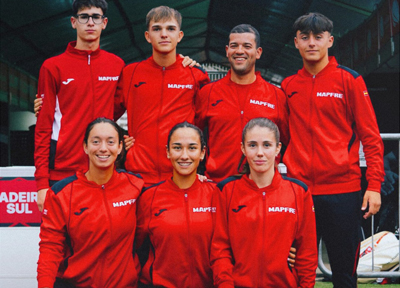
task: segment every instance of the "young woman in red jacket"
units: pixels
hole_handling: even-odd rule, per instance
[[[88,125],[84,139],[83,148],[89,159],[89,168],[86,173],[78,172],[73,176],[63,179],[51,187],[46,196],[40,232],[40,252],[37,271],[38,287],[102,287],[137,287],[139,271],[140,267],[138,257],[133,254],[133,247],[136,224],[136,201],[145,182],[133,174],[117,170],[114,163],[123,148],[121,128],[111,120],[104,118],[98,118]]]
[[[248,166],[244,175],[231,177],[219,183],[218,187],[222,191],[215,204],[217,211],[214,232],[211,249],[211,264],[214,276],[214,283],[216,287],[314,287],[317,264],[317,258],[315,220],[311,195],[304,184],[298,180],[282,177],[275,167],[275,157],[280,153],[279,131],[276,125],[267,118],[256,118],[249,121],[243,130],[241,149],[247,160]],[[296,263],[293,269],[287,263],[288,254],[292,245],[297,248]]]
[[[139,248],[138,252],[142,266],[142,274],[140,280],[145,287],[213,287],[212,278],[212,273],[209,261],[211,239],[213,231],[212,216],[216,210],[211,204],[214,193],[219,193],[214,183],[207,181],[202,182],[198,179],[197,172],[198,165],[205,155],[205,144],[202,132],[199,128],[187,122],[183,122],[174,126],[168,135],[167,156],[171,162],[173,169],[172,177],[164,181],[149,187],[144,190],[138,200],[136,242]]]

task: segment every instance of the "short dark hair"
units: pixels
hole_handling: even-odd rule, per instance
[[[309,13],[299,17],[294,23],[293,26],[293,30],[296,37],[296,35],[297,31],[308,34],[311,32],[314,34],[316,34],[327,31],[331,34],[333,30],[333,23],[329,18],[322,14],[313,12]]]
[[[170,146],[169,146],[172,134],[178,129],[181,128],[190,128],[195,130],[199,136],[201,145],[201,149],[202,151],[205,147],[206,145],[202,130],[196,126],[185,121],[186,122],[179,123],[174,126],[170,131],[168,135],[167,149],[168,147],[168,150]]]
[[[182,23],[182,17],[179,11],[176,10],[167,6],[160,6],[158,7],[152,8],[148,13],[146,17],[146,25],[147,29],[149,29],[149,25],[151,21],[157,22],[161,20],[165,20],[174,19],[176,20],[178,24],[180,30]]]
[[[74,0],[72,7],[73,15],[75,15],[79,12],[78,11],[84,8],[89,8],[94,7],[102,9],[103,13],[105,16],[108,6],[107,2],[104,0]]]
[[[228,43],[229,45],[230,36],[231,34],[238,33],[251,33],[255,35],[256,48],[260,47],[261,44],[260,35],[256,28],[255,28],[249,24],[242,24],[235,26],[230,32],[228,39]]]

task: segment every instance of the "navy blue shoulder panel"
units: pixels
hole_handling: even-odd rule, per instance
[[[133,175],[141,179],[143,179],[141,175],[137,173],[132,173],[134,172],[127,171],[124,169],[116,169],[117,173],[127,173],[131,175]]]
[[[308,186],[303,182],[297,179],[292,178],[285,176],[282,175],[282,178],[286,180],[290,181],[300,186],[307,192],[308,190]]]
[[[76,175],[74,175],[69,177],[68,177],[61,180],[54,184],[51,188],[54,193],[57,194],[62,190],[69,184],[78,179]]]
[[[141,193],[142,194],[146,191],[154,187],[156,187],[160,185],[165,182],[167,181],[165,180],[162,181],[147,187],[143,187]]]
[[[217,187],[222,191],[223,188],[227,183],[241,179],[241,177],[244,175],[234,175],[236,176],[231,176],[223,180],[217,184]]]
[[[203,72],[204,75],[206,72],[202,67],[195,66],[191,68],[193,68],[199,69],[199,70]]]
[[[336,67],[344,70],[348,72],[355,78],[359,77],[360,75],[359,73],[345,66],[339,65]]]

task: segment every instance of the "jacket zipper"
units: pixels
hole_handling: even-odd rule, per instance
[[[190,216],[188,198],[188,194],[186,193],[184,194],[186,213],[186,218],[188,238],[188,252],[189,270],[190,271],[188,277],[189,275],[189,279],[190,287],[192,287],[192,279],[191,275],[193,270],[192,267],[192,260],[191,262],[192,257],[190,257],[191,253],[190,233]]]
[[[265,229],[266,221],[266,191],[262,192],[262,202],[263,210],[262,227],[263,231],[262,232],[262,250],[260,254],[259,263],[259,272],[258,283],[257,287],[262,287],[263,281],[263,271],[261,263],[263,263],[263,261],[265,253],[265,246],[264,244],[266,240],[265,237],[266,237],[265,234],[266,227]]]
[[[316,120],[317,119],[313,119],[314,113],[311,111],[315,111],[315,105],[314,101],[316,101],[317,100],[313,98],[314,92],[316,75],[313,75],[312,80],[312,89],[310,97],[310,118],[309,127],[311,127],[311,121]],[[310,140],[312,148],[311,151],[312,151],[312,155],[311,160],[314,159],[315,155],[314,138],[313,140],[314,133],[311,132],[310,138],[312,138]],[[310,166],[311,164],[312,181],[314,187],[315,184],[315,168],[314,161],[311,161]]]
[[[96,118],[95,117],[95,110],[96,104],[94,84],[94,81],[91,81],[92,89],[92,97],[94,105],[93,103],[92,108],[92,119]],[[90,79],[93,79],[93,75],[91,65],[91,54],[88,54],[88,63],[90,74]]]
[[[160,147],[164,147],[165,143],[162,143],[162,145],[159,145],[159,133],[158,133],[160,125],[160,118],[163,105],[164,88],[165,72],[166,68],[164,67],[162,67],[162,71],[161,92],[161,96],[159,108],[159,111],[157,119],[157,129],[156,133],[157,141],[157,153],[158,159],[162,159],[160,158],[165,157],[165,155],[161,155]],[[161,167],[158,161],[157,160],[156,167],[157,171],[158,169],[158,174],[159,180],[158,178],[157,182],[160,181],[161,177]]]
[[[113,232],[111,217],[111,213],[108,204],[107,198],[105,194],[106,193],[105,186],[106,185],[101,185],[102,194],[104,203],[106,209],[107,217],[109,221],[109,228],[110,226],[109,233],[109,238],[111,238],[113,233],[112,230]],[[107,270],[107,258],[109,257],[106,257],[102,264],[104,270],[103,271]],[[103,279],[102,282],[105,283],[107,282],[107,279]],[[113,241],[109,241],[108,244],[112,242]],[[106,248],[106,253],[108,249],[109,248]]]

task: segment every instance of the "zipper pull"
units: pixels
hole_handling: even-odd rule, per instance
[[[88,65],[90,65],[90,57],[91,55],[89,53],[88,58]]]
[[[188,194],[186,193],[184,194],[185,200],[185,202],[188,202]]]
[[[263,197],[264,202],[266,198],[266,192],[264,192],[262,193]]]
[[[105,185],[103,185],[101,186],[104,191],[105,189]]]

